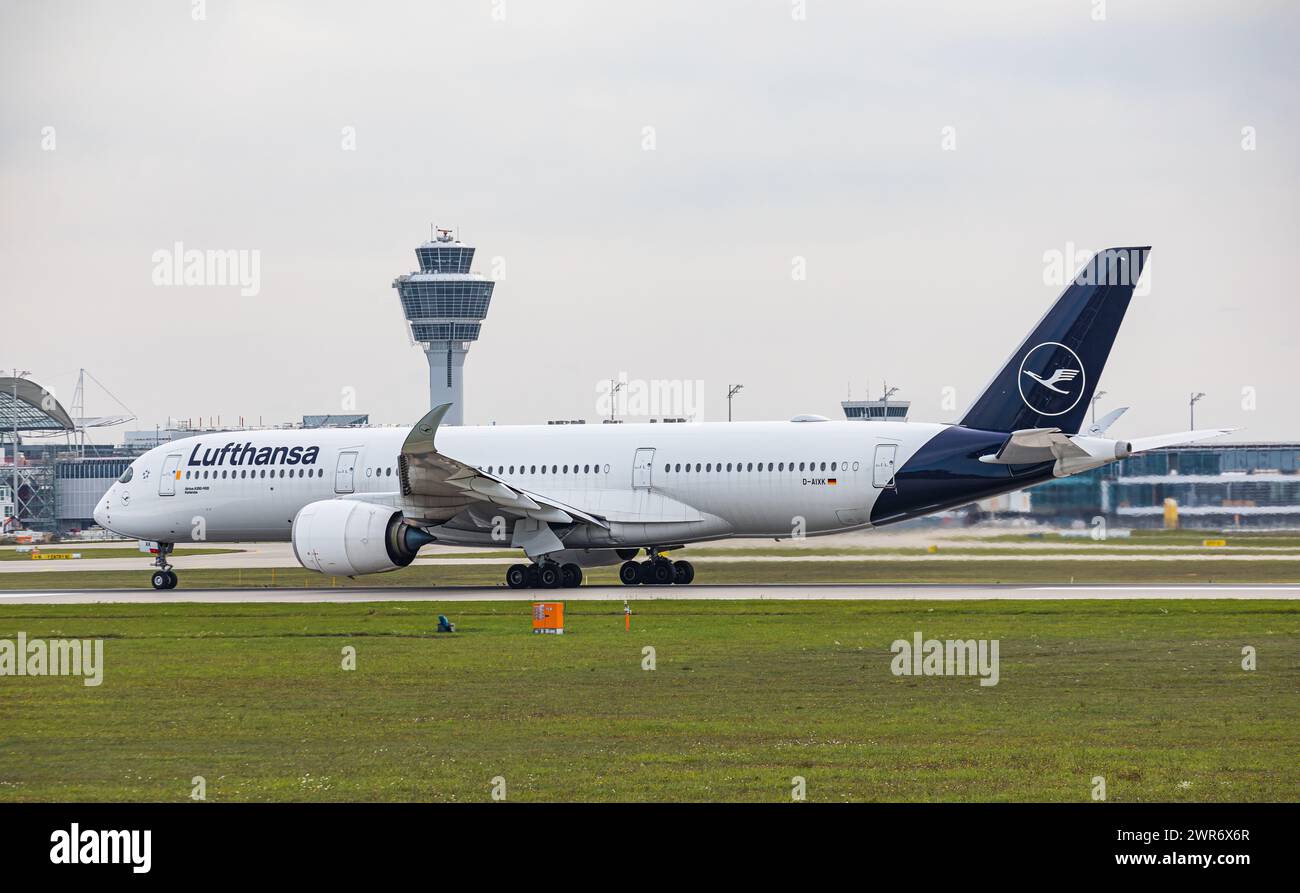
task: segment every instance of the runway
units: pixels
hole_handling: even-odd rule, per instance
[[[726,552],[753,547],[753,540],[719,541],[681,554],[698,564],[747,562],[758,560],[780,563],[815,561],[823,563],[882,561],[922,564],[1068,561],[1105,563],[1120,562],[1300,562],[1300,549],[1253,544],[1246,546],[1230,545],[1209,550],[1201,546],[1133,542],[1120,536],[1106,545],[1085,541],[1019,542],[1012,544],[974,539],[967,531],[957,535],[943,531],[886,532],[875,531],[783,542],[780,550],[764,555],[730,555]],[[65,544],[43,547],[46,551],[82,553],[81,559],[34,561],[14,560],[0,561],[0,574],[125,571],[148,572],[152,557],[144,553],[129,557],[97,558],[96,552],[134,546],[134,542],[110,541],[97,543]],[[290,543],[283,542],[234,543],[235,552],[181,555],[173,560],[180,572],[191,569],[220,570],[291,568],[299,566]],[[425,546],[414,563],[418,566],[505,566],[521,561],[519,555],[507,558],[475,555],[470,548],[434,544]],[[817,553],[816,548],[839,548],[848,550],[841,554]],[[224,548],[231,544],[184,544]],[[934,546],[937,552],[919,551]]]
[[[1016,601],[1182,599],[1300,599],[1300,585],[1107,586],[937,585],[856,584],[696,585],[687,587],[619,586],[592,586],[571,590],[511,590],[502,586],[493,587],[298,589],[181,589],[161,592],[148,589],[31,591],[0,592],[0,605],[12,604],[277,603],[430,602],[479,602],[704,600],[881,601],[1012,600]]]

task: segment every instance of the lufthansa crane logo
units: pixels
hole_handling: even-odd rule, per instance
[[[1042,378],[1030,370],[1025,370],[1023,374],[1027,375],[1045,387],[1060,394],[1068,394],[1068,390],[1056,387],[1057,383],[1067,383],[1071,381],[1079,374],[1079,370],[1059,368],[1047,379]]]
[[[1086,385],[1084,366],[1076,352],[1060,342],[1043,342],[1028,351],[1021,363],[1018,385],[1022,400],[1028,407],[1043,416],[1058,416],[1067,413],[1079,403]]]

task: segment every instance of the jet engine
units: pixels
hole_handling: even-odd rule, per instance
[[[326,574],[352,576],[390,571],[411,565],[421,546],[435,539],[422,529],[404,523],[402,513],[390,507],[357,501],[340,499],[317,501],[304,506],[295,517],[291,529],[292,543],[296,558],[303,567]]]

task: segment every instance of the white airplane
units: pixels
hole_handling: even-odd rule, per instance
[[[100,501],[93,516],[103,528],[158,544],[152,586],[168,590],[178,583],[168,557],[176,542],[290,541],[302,566],[326,574],[352,577],[407,567],[426,543],[521,549],[528,562],[510,566],[505,577],[510,588],[580,586],[583,568],[621,562],[620,578],[624,584],[689,584],[695,576],[691,562],[665,556],[686,544],[737,537],[772,538],[824,535],[899,522],[1101,466],[1138,452],[1222,435],[1232,429],[1206,429],[1120,442],[1103,436],[1122,409],[1083,431],[1085,413],[1149,251],[1144,247],[1102,251],[1064,291],[958,423],[830,421],[816,415],[756,423],[439,427],[450,403],[437,407],[411,428],[272,430],[203,435],[162,444],[136,459]]]

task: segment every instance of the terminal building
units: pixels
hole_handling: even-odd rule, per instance
[[[1049,482],[1029,491],[1032,515],[1043,522],[1065,524],[1100,516],[1122,527],[1160,527],[1163,523],[1165,499],[1174,499],[1182,527],[1211,529],[1242,528],[1300,528],[1300,443],[1242,443],[1238,444],[1187,445],[1155,450],[1085,473]]]
[[[4,482],[5,493],[0,495],[0,502],[6,510],[0,517],[0,530],[22,528],[27,519],[52,525],[55,514],[54,465],[40,453],[35,458],[23,444],[24,437],[42,438],[62,436],[66,439],[65,449],[72,450],[77,427],[71,416],[47,389],[24,377],[0,377],[0,477]]]
[[[475,249],[454,239],[450,230],[438,229],[434,238],[416,248],[419,271],[396,277],[391,286],[397,290],[412,338],[424,351],[429,364],[430,408],[445,403],[452,404],[442,424],[461,425],[464,420],[463,366],[470,345],[479,338],[482,322],[487,315],[495,282],[471,271]]]
[[[64,409],[47,389],[26,378],[0,378],[0,516],[5,534],[18,530],[63,534],[94,528],[93,512],[101,497],[136,457],[157,446],[185,437],[247,430],[243,426],[195,425],[183,420],[149,430],[125,431],[122,445],[85,443],[84,430],[118,418],[77,420]],[[301,422],[275,426],[287,428],[342,427],[368,424],[366,413],[304,415]]]

